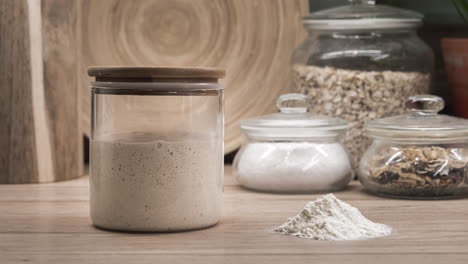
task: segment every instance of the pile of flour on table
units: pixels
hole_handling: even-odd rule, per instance
[[[390,235],[391,231],[391,227],[381,224],[372,222],[361,214],[359,210],[338,199],[332,194],[327,194],[312,202],[309,202],[299,214],[292,218],[282,225],[276,228],[275,231],[283,234],[318,240],[361,240]]]

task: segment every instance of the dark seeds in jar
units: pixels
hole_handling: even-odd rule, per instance
[[[399,178],[399,174],[389,171],[385,171],[379,175],[376,179],[377,182],[381,184],[385,184],[394,182],[398,180]]]
[[[460,159],[464,155],[456,155],[461,149],[426,146],[404,146],[402,147],[392,147],[384,150],[369,163],[370,184],[386,187],[388,189],[394,189],[396,194],[399,190],[404,191],[413,191],[414,196],[423,195],[432,195],[441,194],[437,190],[447,190],[457,188],[467,187],[468,179],[468,161]]]

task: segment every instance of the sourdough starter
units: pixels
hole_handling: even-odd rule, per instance
[[[192,134],[189,140],[180,135],[179,139],[173,140],[176,136],[172,135],[170,141],[154,134],[144,133],[127,133],[125,134],[110,134],[96,138],[91,143],[91,175],[90,179],[91,195],[91,218],[94,224],[104,228],[133,231],[170,231],[196,229],[213,225],[217,223],[221,216],[223,179],[222,150],[221,140],[215,139],[194,139]]]

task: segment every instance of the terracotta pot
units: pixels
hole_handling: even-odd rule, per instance
[[[458,116],[468,118],[468,38],[447,38],[441,40],[442,49],[447,72],[448,74],[453,100],[454,113]]]

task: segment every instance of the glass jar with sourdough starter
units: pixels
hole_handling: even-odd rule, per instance
[[[340,139],[348,127],[347,121],[339,119],[316,115],[307,112],[305,105],[305,96],[301,94],[286,94],[278,97],[277,106],[280,112],[241,121],[241,129],[247,139],[237,154],[234,163],[234,172],[240,184],[249,189],[268,192],[299,193],[326,192],[338,190],[346,186],[352,178],[352,170],[348,154]]]
[[[308,32],[308,37],[294,52],[292,57],[293,81],[293,91],[308,95],[310,103],[309,110],[314,113],[342,118],[352,123],[353,127],[347,132],[344,139],[353,159],[353,166],[357,168],[359,160],[370,143],[363,134],[365,121],[392,115],[401,114],[406,110],[401,99],[413,95],[428,92],[433,64],[433,52],[418,36],[416,30],[422,23],[422,15],[415,12],[377,4],[373,1],[350,0],[348,5],[312,13],[304,18],[304,26]]]
[[[224,76],[224,70],[211,68],[118,67],[92,67],[87,70],[89,75],[96,78],[92,85],[92,122],[90,178],[90,196],[91,218],[93,224],[101,228],[128,231],[175,231],[197,229],[217,224],[221,216],[223,181],[223,86],[217,81]]]
[[[359,179],[368,191],[381,195],[402,198],[435,199],[468,195],[468,120],[437,114],[444,106],[444,102],[440,97],[429,95],[410,96],[406,102],[410,114],[395,116],[371,121],[365,126],[372,143],[362,158],[359,171]]]

